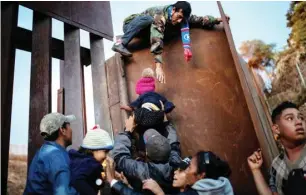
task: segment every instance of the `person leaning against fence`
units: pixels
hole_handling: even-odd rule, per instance
[[[284,149],[273,161],[270,170],[270,175],[269,184],[266,183],[263,175],[260,169],[263,163],[262,155],[260,150],[254,152],[248,159],[248,163],[253,175],[259,195],[306,195],[306,127],[304,118],[296,105],[290,102],[284,102],[273,110],[272,117],[273,125],[272,127],[273,131],[278,137]]]
[[[44,138],[45,142],[41,147],[36,153],[31,163],[28,173],[27,181],[25,190],[24,195],[36,194],[53,195],[67,195],[78,194],[74,188],[70,186],[70,173],[69,164],[70,162],[68,154],[66,150],[67,147],[72,144],[72,130],[70,126],[70,123],[77,119],[73,115],[65,116],[59,113],[51,113],[44,116],[40,124],[40,133]]]

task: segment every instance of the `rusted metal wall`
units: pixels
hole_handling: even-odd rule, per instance
[[[6,194],[7,179],[8,173],[8,164],[9,150],[10,138],[11,116],[12,108],[13,86],[14,77],[15,61],[15,53],[14,40],[19,35],[15,32],[16,30],[18,18],[18,5],[5,2],[1,2],[1,66],[1,194]]]
[[[245,96],[251,119],[253,123],[255,132],[259,142],[260,147],[262,148],[263,156],[265,160],[265,164],[268,168],[273,160],[279,153],[278,149],[275,142],[272,132],[271,125],[269,121],[270,115],[267,115],[265,104],[262,100],[261,94],[256,90],[257,86],[253,79],[254,79],[250,73],[247,66],[245,66],[242,62],[241,58],[236,50],[234,42],[230,28],[229,23],[221,23],[224,25],[224,29],[228,42],[233,59],[235,67],[237,71],[239,80],[241,84],[244,96]],[[222,21],[226,21],[226,17],[220,1],[217,1],[218,7],[221,15]]]
[[[74,130],[73,137],[73,147],[75,148],[79,146],[86,131],[86,125],[83,65],[91,65],[91,56],[94,56],[93,66],[104,65],[103,37],[112,41],[113,35],[110,7],[110,2],[1,2],[1,47],[2,51],[1,66],[2,85],[4,89],[1,93],[1,103],[2,107],[1,112],[1,120],[4,121],[1,125],[2,140],[1,145],[2,158],[1,161],[1,169],[3,173],[1,176],[1,193],[6,195],[7,184],[10,131],[12,104],[12,98],[14,74],[15,49],[19,49],[32,52],[30,96],[30,104],[28,161],[30,162],[35,153],[43,142],[43,138],[39,135],[39,124],[43,116],[51,111],[51,56],[65,61],[61,61],[61,88],[58,100],[59,104],[59,112],[76,115],[78,121],[71,125]],[[19,3],[34,10],[33,31],[26,30],[17,26]],[[64,41],[59,40],[51,37],[51,16],[64,22]],[[80,46],[80,28],[89,31],[92,39],[93,35],[97,44],[91,42],[93,49],[91,50]],[[94,97],[104,92],[107,93],[106,86],[103,85],[98,92],[94,91]],[[102,68],[97,74],[103,74]],[[102,76],[96,74],[93,79]],[[101,64],[97,64],[99,60]]]
[[[230,163],[232,171],[231,181],[237,194],[256,194],[255,186],[246,161],[247,157],[259,146],[252,122],[230,50],[226,36],[222,29],[211,31],[196,29],[192,29],[191,33],[193,56],[191,63],[185,63],[181,41],[174,40],[166,44],[164,52],[164,69],[166,73],[166,84],[161,84],[157,83],[156,91],[164,95],[176,105],[171,117],[178,130],[179,138],[180,138],[183,155],[192,155],[199,150],[211,150]],[[127,84],[129,100],[131,101],[137,98],[135,91],[135,86],[136,82],[140,77],[143,69],[149,67],[154,67],[154,61],[148,49],[142,49],[133,53],[133,58],[125,62]],[[120,126],[116,121],[120,114],[117,108],[115,113],[112,115],[113,125]],[[116,66],[114,58],[108,61],[108,67]],[[109,81],[109,88],[114,83]],[[112,99],[117,95],[113,94]]]
[[[32,1],[21,1],[19,3],[36,11],[38,11],[76,27],[80,28],[97,35],[108,39],[112,41],[113,36],[113,32],[110,5],[110,1],[80,1],[76,2],[70,1],[57,1],[59,2],[49,1],[36,2]]]
[[[51,22],[51,18],[43,14],[34,11],[33,18],[32,46],[31,61],[31,68],[30,91],[29,116],[28,147],[28,164],[30,164],[37,150],[43,143],[42,137],[39,132],[40,122],[43,116],[51,112],[51,73],[52,69],[51,58],[51,40],[52,35]]]

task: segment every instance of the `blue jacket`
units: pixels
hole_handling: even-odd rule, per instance
[[[135,109],[136,108],[141,108],[142,104],[147,103],[152,103],[161,109],[161,106],[160,101],[162,101],[164,105],[165,111],[166,113],[170,113],[175,107],[175,106],[173,103],[169,101],[163,96],[158,93],[154,92],[148,92],[141,95],[134,101],[129,105]]]
[[[70,160],[67,151],[61,146],[55,142],[46,141],[35,155],[32,161],[28,172],[28,176],[25,190],[23,195],[39,195],[37,194],[46,195],[71,195],[78,194],[75,189],[70,186],[70,171],[69,166]]]
[[[97,180],[102,180],[101,175],[102,169],[103,171],[102,165],[91,156],[81,153],[75,150],[72,149],[68,151],[70,159],[71,179],[71,183],[74,188],[81,194],[79,195],[97,195],[100,185],[95,184]]]

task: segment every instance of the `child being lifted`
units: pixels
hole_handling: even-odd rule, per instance
[[[155,85],[154,72],[151,68],[147,68],[143,70],[142,74],[142,78],[141,78],[137,81],[135,90],[139,97],[129,105],[125,105],[121,106],[121,109],[123,109],[127,111],[131,111],[136,110],[140,108],[145,108],[149,110],[150,111],[158,111],[162,109],[162,106],[160,102],[161,100],[164,105],[165,113],[170,113],[175,107],[173,103],[169,101],[163,96],[156,92],[155,91]]]

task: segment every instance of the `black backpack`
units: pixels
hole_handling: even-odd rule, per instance
[[[302,169],[295,169],[290,172],[287,180],[283,182],[283,191],[285,195],[306,195],[306,171],[305,171]]]

